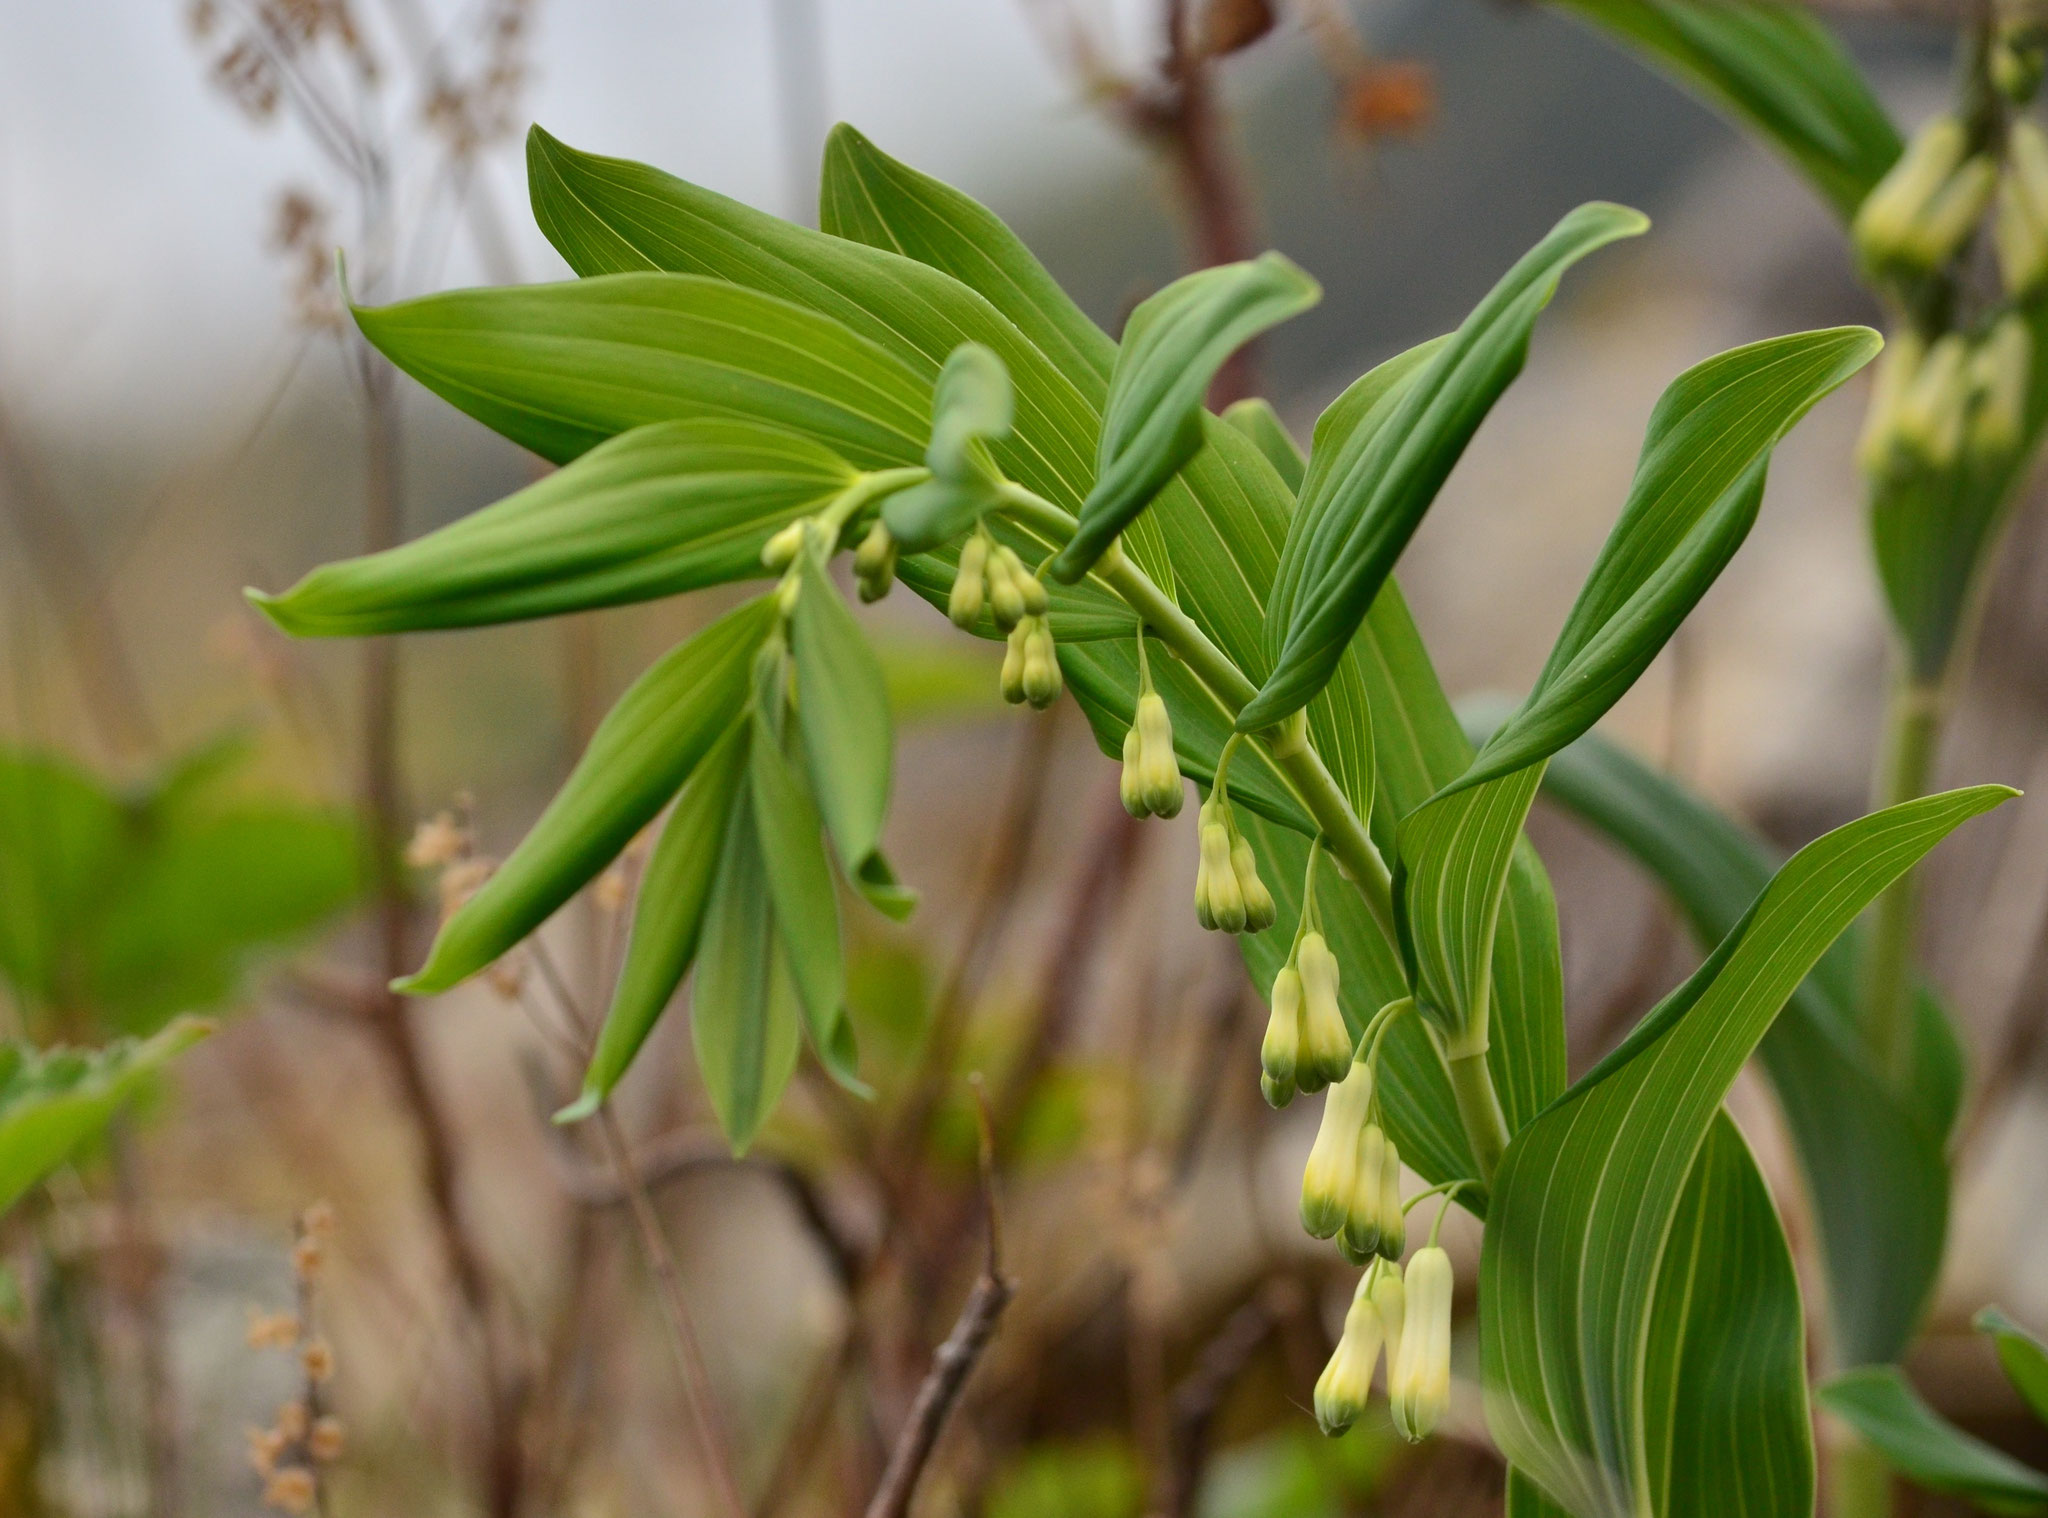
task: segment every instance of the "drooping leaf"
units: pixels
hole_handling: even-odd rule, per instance
[[[1896,131],[1860,70],[1825,26],[1805,7],[1790,0],[1746,0],[1738,5],[1716,0],[1553,0],[1554,4],[1633,49],[1745,125],[1807,177],[1846,222],[1897,157],[1902,147]]]
[[[1123,530],[1200,449],[1205,441],[1202,400],[1217,371],[1249,338],[1307,309],[1321,296],[1318,284],[1283,256],[1270,252],[1250,261],[1204,269],[1180,279],[1140,304],[1128,320],[1111,378],[1098,446],[1096,480],[1080,510],[1078,531],[1053,562],[1051,574],[1067,584],[1079,580]]]
[[[641,878],[624,964],[586,1072],[579,1100],[556,1116],[558,1122],[576,1122],[595,1113],[624,1075],[695,959],[715,873],[724,852],[735,799],[747,776],[749,722],[737,719],[711,748],[683,786]]]
[[[1827,1272],[1832,1361],[1849,1366],[1897,1358],[1916,1329],[1941,1262],[1947,1227],[1949,1179],[1944,1147],[1961,1093],[1960,1055],[1945,1014],[1924,990],[1917,1003],[1918,1087],[1902,1093],[1875,1067],[1857,1029],[1858,925],[1847,931],[1798,988],[1759,1046],[1758,1054],[1785,1114],[1817,1220]],[[1767,845],[1675,781],[1595,733],[1587,734],[1552,758],[1542,791],[1628,853],[1668,890],[1703,947],[1726,937],[1770,879],[1778,859]],[[1489,734],[1501,715],[1473,713],[1473,723]]]
[[[791,619],[791,644],[798,693],[797,714],[811,787],[849,879],[859,880],[878,850],[891,788],[893,736],[887,687],[881,665],[845,603],[814,557],[805,553],[801,563],[801,587]]]
[[[1282,581],[1293,586],[1284,622],[1270,622],[1266,636],[1274,664],[1258,695],[1239,715],[1240,729],[1251,732],[1276,723],[1300,707],[1324,684],[1430,504],[1488,410],[1522,368],[1532,327],[1568,267],[1600,246],[1647,230],[1647,219],[1628,208],[1596,202],[1575,209],[1507,273],[1407,387],[1381,427],[1356,427],[1338,439],[1335,457],[1320,465],[1312,453],[1302,508],[1290,533]]]
[[[1808,1511],[1812,1499],[1812,1437],[1805,1410],[1801,1317],[1787,1250],[1759,1176],[1719,1105],[1742,1064],[1827,946],[1886,886],[1956,826],[2013,795],[2004,787],[1981,787],[1924,798],[1862,818],[1819,839],[1790,860],[1698,972],[1646,1017],[1624,1044],[1514,1138],[1497,1178],[1482,1253],[1483,1351],[1488,1426],[1512,1463],[1580,1517]]]
[[[798,740],[787,712],[787,672],[784,652],[773,643],[764,648],[755,671],[749,770],[755,824],[777,932],[813,1046],[828,1070],[844,1085],[860,1091],[851,1032],[844,1010],[844,971],[837,903],[819,812],[794,749]]]
[[[2048,1424],[2048,1345],[1995,1306],[1982,1309],[1973,1320],[1974,1327],[1992,1336],[2000,1363],[2010,1381],[2039,1420]]]
[[[744,1153],[774,1107],[795,1066],[801,1043],[799,1000],[785,948],[776,930],[773,900],[759,838],[751,785],[737,784],[702,929],[699,963],[692,998],[691,1029],[699,1071],[721,1128],[736,1154]]]
[[[212,1025],[193,1018],[177,1018],[147,1040],[124,1040],[97,1050],[58,1048],[42,1051],[22,1042],[0,1043],[0,1215],[13,1206],[28,1190],[110,1122],[136,1090],[172,1058],[209,1034]]]
[[[747,702],[752,657],[775,621],[774,597],[766,595],[733,610],[664,656],[638,679],[601,723],[571,775],[509,858],[441,928],[423,968],[396,988],[418,996],[444,991],[491,964],[540,925],[600,871],[662,810]]]
[[[654,422],[717,417],[767,424],[803,435],[864,469],[916,463],[928,438],[929,387],[868,340],[812,310],[714,278],[632,273],[563,283],[449,292],[378,308],[355,308],[356,321],[372,344],[419,382],[490,427],[555,463],[566,463],[611,437]]]
[[[619,435],[514,495],[396,549],[321,566],[281,595],[249,597],[285,631],[297,636],[351,636],[496,624],[646,600],[766,573],[759,554],[768,537],[793,520],[816,512],[855,480],[855,472],[838,456],[801,436],[749,422],[702,419],[649,424]]]
[[[881,517],[905,553],[931,550],[964,532],[998,501],[993,472],[983,452],[987,444],[1009,436],[1014,420],[1014,397],[1007,370],[993,351],[980,343],[966,342],[955,349],[941,369],[934,387],[932,435],[925,457],[933,478],[887,498]]]
[[[1953,1425],[1928,1406],[1897,1366],[1868,1366],[1840,1375],[1818,1389],[1817,1397],[1823,1407],[1846,1421],[1908,1479],[1932,1491],[1957,1496],[1991,1513],[2026,1514],[2048,1511],[2048,1477]]]

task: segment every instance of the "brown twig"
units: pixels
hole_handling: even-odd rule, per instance
[[[980,1132],[980,1171],[988,1235],[983,1270],[973,1286],[951,1333],[934,1354],[932,1363],[892,1449],[877,1489],[866,1510],[866,1518],[905,1518],[919,1480],[949,1416],[1015,1291],[1015,1283],[1002,1274],[1000,1215],[996,1200],[994,1170],[994,1127],[978,1076],[973,1078]]]

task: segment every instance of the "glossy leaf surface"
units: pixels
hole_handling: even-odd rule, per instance
[[[1704,965],[1640,1024],[1628,1040],[1512,1141],[1498,1177],[1481,1259],[1487,1420],[1508,1459],[1576,1515],[1806,1512],[1812,1501],[1812,1439],[1805,1411],[1801,1316],[1789,1255],[1760,1180],[1719,1105],[1743,1062],[1828,945],[1880,891],[1959,824],[2010,797],[2005,787],[1980,787],[1924,798],[1862,818],[1819,839],[1789,861]],[[1744,1333],[1727,1334],[1728,1313],[1740,1312]],[[1714,1457],[1715,1450],[1742,1450],[1742,1460]]]

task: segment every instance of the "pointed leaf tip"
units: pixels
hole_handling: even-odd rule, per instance
[[[604,1103],[603,1093],[586,1089],[577,1100],[561,1108],[551,1118],[552,1123],[559,1126],[568,1126],[588,1119],[596,1114]]]

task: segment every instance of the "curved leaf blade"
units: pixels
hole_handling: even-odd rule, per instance
[[[801,587],[790,620],[790,640],[798,689],[797,716],[812,790],[848,878],[858,880],[877,856],[891,789],[893,727],[883,668],[846,604],[814,557],[806,552],[801,561]]]
[[[1332,504],[1303,516],[1303,541],[1293,552],[1303,566],[1287,621],[1268,632],[1276,653],[1272,672],[1239,717],[1239,729],[1250,732],[1274,724],[1302,706],[1327,679],[1436,494],[1494,401],[1520,371],[1535,321],[1570,265],[1608,243],[1646,231],[1647,218],[1625,207],[1593,201],[1570,212],[1496,284],[1408,389],[1383,426],[1346,448],[1323,470]],[[1319,474],[1312,454],[1309,472]]]
[[[1115,539],[1204,444],[1202,401],[1212,379],[1230,355],[1254,336],[1311,307],[1320,297],[1320,286],[1284,256],[1269,252],[1253,260],[1215,267],[1184,276],[1136,307],[1127,324],[1109,387],[1098,446],[1096,479],[1079,513],[1077,532],[1053,562],[1050,573],[1066,584],[1080,579]]]
[[[768,537],[791,521],[816,512],[857,478],[845,461],[802,436],[748,422],[702,419],[644,425],[604,442],[528,488],[398,548],[320,566],[279,596],[249,596],[282,630],[297,636],[355,636],[500,624],[653,599],[766,573],[759,554]]]
[[[1996,1353],[2009,1380],[2038,1419],[2048,1424],[2048,1344],[1994,1306],[1981,1310],[1973,1320],[1973,1326],[1993,1337]]]
[[[601,870],[661,811],[747,702],[753,655],[774,624],[775,604],[772,595],[754,600],[725,615],[656,662],[630,688],[601,723],[571,775],[511,856],[442,927],[422,968],[394,988],[416,996],[444,991],[486,967],[527,936]]]
[[[1751,1227],[1735,1238],[1688,1215],[1724,1096],[1742,1064],[1827,946],[1888,884],[1961,823],[2011,797],[2009,788],[1986,786],[1928,797],[1872,814],[1822,837],[1790,860],[1702,967],[1638,1026],[1628,1040],[1513,1140],[1497,1178],[1482,1254],[1482,1291],[1491,1307],[1482,1324],[1488,1419],[1504,1454],[1564,1506],[1581,1515],[1805,1510],[1812,1497],[1811,1433],[1805,1418],[1794,1293],[1791,1333],[1777,1335],[1777,1393],[1762,1406],[1720,1378],[1688,1379],[1689,1298],[1665,1295],[1673,1270],[1690,1270],[1699,1281],[1727,1280],[1740,1265],[1736,1244],[1754,1238],[1758,1261],[1784,1246]],[[1745,1459],[1697,1462],[1688,1487],[1666,1482],[1682,1451],[1656,1437],[1665,1436],[1744,1449]],[[1688,1242],[1690,1261],[1673,1257],[1674,1242]]]
[[[696,957],[714,877],[722,857],[735,799],[748,772],[748,722],[735,720],[686,780],[642,875],[623,967],[585,1074],[579,1099],[556,1115],[557,1123],[580,1121],[596,1112],[627,1071]]]
[[[1846,221],[1899,155],[1903,144],[1865,77],[1831,33],[1805,7],[1782,0],[1749,0],[1733,5],[1714,0],[1551,0],[1635,51],[1747,126],[1803,173]]]
[[[1962,1498],[1995,1514],[2027,1514],[2048,1511],[2048,1477],[1954,1426],[1928,1406],[1897,1366],[1869,1366],[1845,1373],[1820,1388],[1816,1396],[1823,1407],[1845,1420],[1907,1478],[1930,1490]]]

